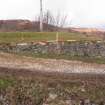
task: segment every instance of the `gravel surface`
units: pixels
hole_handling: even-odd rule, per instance
[[[51,59],[33,58],[29,57],[27,57],[23,56],[25,57],[23,57],[15,55],[4,53],[0,53],[0,67],[12,68],[19,69],[26,69],[30,71],[34,71],[33,72],[37,70],[37,71],[50,72],[54,72],[69,73],[82,73],[97,74],[105,74],[105,64],[100,64],[90,63],[86,63],[79,61],[61,60]]]

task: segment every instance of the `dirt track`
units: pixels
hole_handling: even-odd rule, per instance
[[[10,68],[11,71],[11,68],[16,69],[25,69],[32,72],[38,71],[39,73],[39,71],[44,72],[49,72],[54,73],[52,72],[65,73],[83,73],[84,75],[84,73],[88,74],[86,73],[91,74],[101,74],[105,73],[105,65],[103,64],[88,63],[84,63],[79,61],[71,61],[65,60],[47,59],[35,58],[27,57],[23,57],[15,55],[4,53],[0,53],[0,67],[9,68]]]
[[[105,73],[103,71],[105,67],[105,65],[93,64],[85,63],[74,61],[61,60],[41,59],[35,58],[35,59],[27,57],[22,57],[14,55],[4,53],[0,53],[0,77],[3,76],[9,75],[20,77],[22,76],[23,77],[41,78],[46,79],[44,78],[51,80],[49,79],[68,81],[72,80],[76,81],[80,80],[79,81],[83,80],[84,81],[94,81],[99,80],[101,82],[105,82]],[[97,70],[101,70],[102,71],[100,72]],[[85,70],[82,72],[80,71]],[[88,70],[90,70],[89,71],[85,71]],[[92,69],[92,72],[89,72],[91,71]],[[60,70],[61,68],[61,72]],[[73,68],[75,69],[72,69]]]

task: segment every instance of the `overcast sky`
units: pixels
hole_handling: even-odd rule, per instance
[[[71,25],[74,26],[79,27],[77,26],[86,27],[102,27],[105,23],[105,0],[43,0],[44,11],[48,9],[49,10],[53,12],[53,14],[55,14],[59,12],[62,14],[68,15],[69,19],[67,20],[71,21]],[[39,13],[39,1],[41,0],[0,0],[0,19],[27,19],[34,20],[36,15]]]

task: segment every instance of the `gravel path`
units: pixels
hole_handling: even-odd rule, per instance
[[[75,61],[63,60],[49,59],[35,58],[27,57],[23,57],[15,55],[4,53],[0,53],[0,67],[12,68],[21,69],[26,69],[32,71],[36,71],[36,70],[40,71],[49,72],[54,72],[69,73],[85,73],[98,74],[102,74],[104,73],[105,75],[105,64],[101,64],[89,63],[84,63],[80,61]]]

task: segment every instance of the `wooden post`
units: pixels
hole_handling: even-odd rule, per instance
[[[56,39],[57,49],[59,49],[59,32],[57,32],[56,35]]]

